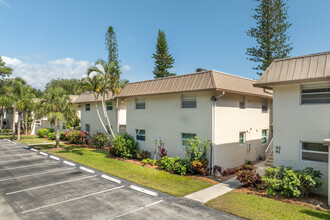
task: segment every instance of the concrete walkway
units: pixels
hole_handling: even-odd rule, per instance
[[[242,185],[235,177],[223,182],[210,187],[193,193],[186,196],[184,197],[203,203],[205,203],[215,198],[223,195],[235,189],[240,187]],[[265,161],[264,161],[253,166],[257,167],[256,171],[260,176],[264,175],[266,167],[265,166]]]

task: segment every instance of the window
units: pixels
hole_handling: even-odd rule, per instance
[[[239,107],[240,109],[244,109],[245,107],[245,96],[240,96],[239,103]]]
[[[262,139],[261,140],[262,144],[266,144],[268,141],[268,129],[263,129],[262,132]]]
[[[321,143],[317,143],[301,142],[301,157],[302,161],[308,161],[319,162],[328,163],[328,146],[325,146]]]
[[[267,113],[268,111],[268,103],[267,99],[263,98],[265,99],[262,99],[262,113]]]
[[[301,104],[321,104],[330,103],[330,83],[322,83],[318,84],[314,84],[302,85],[301,88]]]
[[[90,111],[90,104],[86,104],[85,109],[85,111]]]
[[[62,126],[63,129],[66,129],[66,123],[63,123]]]
[[[239,135],[239,144],[244,144],[246,140],[246,133],[244,132],[240,132]]]
[[[136,98],[136,109],[145,109],[145,98]]]
[[[90,124],[85,124],[85,130],[86,132],[90,132]]]
[[[111,102],[107,102],[107,111],[113,110],[113,103]]]
[[[143,141],[145,141],[145,130],[140,129],[136,129],[136,140]]]
[[[191,139],[197,136],[195,135],[197,134],[191,133],[182,133],[182,146],[185,146],[186,142],[187,141],[189,140],[187,139]]]
[[[196,108],[196,95],[192,94],[186,94],[182,95],[182,100],[181,107],[184,108]]]

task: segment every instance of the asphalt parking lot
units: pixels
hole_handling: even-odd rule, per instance
[[[0,220],[29,219],[33,220],[42,219],[238,219],[237,217],[211,209],[197,202],[184,198],[179,198],[142,187],[135,184],[64,159],[56,156],[49,155],[24,145],[6,140],[0,140]]]

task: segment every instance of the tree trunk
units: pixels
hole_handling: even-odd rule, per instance
[[[107,124],[108,122],[109,129],[113,138],[115,138],[115,136],[112,128],[111,125],[106,109],[105,102],[105,93],[103,93],[102,101],[102,105],[104,113],[105,118],[107,119]]]
[[[12,125],[13,127],[12,126],[13,136],[12,134],[13,140],[15,138],[16,128],[15,124],[16,114],[16,102],[13,107],[13,111],[12,118],[13,122],[12,120]]]
[[[17,129],[18,133],[18,137],[17,140],[20,140],[20,135],[21,121],[21,115],[22,114],[18,113],[18,131]]]
[[[97,114],[102,125],[106,133],[110,136],[110,135],[107,130],[100,115],[97,103],[97,98],[95,98],[95,105],[97,113]]]
[[[25,135],[28,135],[28,109],[25,113]]]
[[[0,117],[0,121],[1,131],[3,128],[4,114],[5,113],[4,108],[3,106],[2,110],[1,119]]]
[[[56,122],[55,124],[56,134],[55,132],[56,138],[56,148],[59,148],[59,140],[60,134],[59,136],[60,132],[60,127],[59,122]]]

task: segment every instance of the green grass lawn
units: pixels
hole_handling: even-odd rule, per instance
[[[20,136],[21,140],[19,142],[23,144],[32,144],[47,143],[55,143],[55,141],[48,140],[44,138],[40,138],[37,136]]]
[[[110,174],[127,180],[157,190],[176,196],[184,196],[191,193],[211,186],[211,184],[205,180],[195,179],[190,177],[173,174],[163,171],[145,167],[119,160],[107,158],[109,152],[76,147],[61,144],[61,147],[65,147],[65,150],[60,150],[56,151],[50,150],[56,146],[52,145],[35,145],[34,148],[38,148],[51,153],[85,165],[90,167]],[[35,139],[39,139],[39,144],[42,139],[41,139],[35,137],[30,140],[26,138],[19,141],[23,144],[32,140],[36,142]]]
[[[299,206],[263,197],[240,193],[230,192],[222,196],[216,198],[206,203],[207,206],[238,216],[249,219],[261,219],[265,220],[270,219],[270,220],[277,219],[330,219],[330,212],[324,212],[309,208]]]

